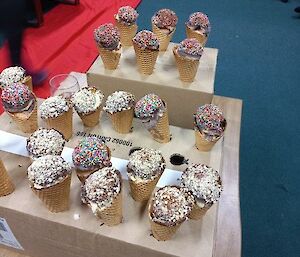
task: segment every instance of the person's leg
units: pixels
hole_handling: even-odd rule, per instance
[[[18,27],[13,30],[8,31],[6,34],[8,42],[10,53],[11,62],[13,66],[22,66],[21,63],[22,63],[21,59],[22,41],[23,33],[23,29],[19,27]]]

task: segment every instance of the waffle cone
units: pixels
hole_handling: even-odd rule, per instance
[[[181,56],[177,53],[177,48],[176,46],[173,50],[173,52],[175,59],[176,63],[179,73],[180,80],[184,82],[193,82],[197,72],[199,65],[199,60],[192,60],[185,58]]]
[[[174,226],[170,226],[170,227],[159,224],[155,222],[150,218],[150,223],[153,236],[159,241],[165,241],[171,239],[172,237],[176,232],[180,226],[182,224],[178,224]]]
[[[202,134],[197,130],[195,130],[195,143],[198,150],[208,152],[206,151],[210,151],[217,141],[209,141],[205,139],[203,134]]]
[[[166,143],[170,141],[171,137],[169,127],[168,113],[167,110],[167,108],[162,117],[160,117],[155,127],[154,128],[149,130],[154,140],[160,143]]]
[[[32,111],[28,111],[16,113],[13,113],[7,112],[12,119],[20,130],[25,133],[32,133],[38,129],[37,110],[37,102],[35,98],[35,100],[34,107]]]
[[[96,110],[92,112],[87,114],[83,114],[79,113],[78,114],[81,119],[83,123],[86,127],[92,127],[96,126],[99,122],[101,109],[101,106],[99,106]]]
[[[154,68],[159,52],[160,51],[146,49],[142,49],[133,42],[133,44],[136,56],[138,68],[139,68],[140,73],[147,75],[149,75],[153,73]]]
[[[132,46],[132,38],[136,35],[138,28],[139,27],[135,24],[129,26],[122,23],[117,20],[116,21],[116,26],[118,29],[120,33],[120,39],[122,46],[128,47]]]
[[[57,184],[48,188],[40,189],[36,189],[32,186],[31,185],[32,190],[43,202],[49,210],[51,212],[58,213],[56,212],[61,212],[65,211],[69,209],[69,197],[70,193],[71,175],[67,176],[64,180]]]
[[[198,220],[202,218],[210,207],[211,206],[206,206],[202,208],[200,207],[196,204],[195,204],[191,212],[188,217],[191,219],[196,220]]]
[[[204,47],[207,41],[207,36],[204,35],[198,32],[191,29],[187,26],[186,27],[186,34],[188,38],[194,38],[198,40],[201,44]]]
[[[103,62],[105,69],[111,70],[115,70],[117,67],[118,66],[121,54],[121,51],[111,50],[107,50],[103,48],[98,46],[98,50],[101,58]]]
[[[32,77],[28,75],[28,76],[25,77],[22,82],[24,84],[32,91],[33,91]]]
[[[97,212],[97,216],[108,226],[113,226],[121,223],[123,218],[122,213],[122,192],[120,192],[113,201],[111,206],[108,207],[101,211],[99,209]]]
[[[138,182],[132,181],[129,177],[129,183],[131,191],[131,195],[134,200],[139,202],[146,201],[149,199],[161,175],[152,180],[143,182]]]
[[[132,123],[134,115],[134,109],[132,108],[128,109],[130,110],[125,110],[111,114],[109,112],[109,114],[114,130],[118,132],[119,133],[125,134],[130,132],[132,127]]]
[[[49,118],[45,119],[47,126],[49,129],[51,128],[55,129],[61,133],[62,133],[65,139],[68,140],[72,137],[73,129],[73,123],[72,125],[73,117],[73,111],[71,107],[70,107],[68,111],[62,114],[55,118]]]
[[[175,29],[169,34],[165,34],[162,29],[158,28],[153,22],[152,24],[152,30],[153,32],[157,37],[159,41],[159,51],[166,51],[176,29]]]
[[[8,175],[7,171],[1,159],[0,160],[0,197],[3,196],[5,196],[11,194],[14,190],[14,186],[9,176]]]

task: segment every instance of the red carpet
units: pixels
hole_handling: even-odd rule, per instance
[[[44,98],[49,96],[49,89],[48,82],[51,77],[57,74],[64,73],[68,73],[72,71],[86,72],[98,54],[93,38],[93,30],[102,24],[108,22],[114,22],[113,15],[116,13],[120,6],[127,5],[134,7],[138,5],[141,0],[81,0],[79,6],[73,6],[60,4],[44,15],[45,21],[43,27],[36,29],[26,29],[23,46],[23,59],[36,69],[43,68],[49,73],[48,78],[44,84],[35,90],[36,95]],[[0,71],[9,65],[7,60],[8,52],[7,48],[3,47],[0,51]]]

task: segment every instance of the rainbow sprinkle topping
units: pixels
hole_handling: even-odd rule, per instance
[[[1,98],[4,106],[5,110],[12,112],[15,112],[20,111],[24,109],[30,105],[34,99],[34,97],[32,93],[28,88],[27,86],[21,83],[15,83],[9,85],[2,90]]]
[[[125,24],[129,26],[135,23],[139,15],[138,14],[136,10],[130,6],[124,6],[120,8],[119,7],[118,13],[116,15],[116,19],[120,22]]]
[[[134,38],[133,37],[133,42],[137,45],[142,49],[157,50],[159,49],[159,41],[155,34],[152,32],[147,30],[143,30],[139,32],[138,32]]]
[[[187,57],[199,60],[201,57],[203,53],[203,49],[204,50],[202,46],[199,42],[199,41],[194,38],[190,38],[183,40],[179,45],[177,49],[178,54],[184,57]]]
[[[207,15],[201,12],[195,12],[189,16],[189,19],[187,23],[185,24],[188,26],[192,29],[201,31],[202,33],[208,36],[211,30],[211,26]]]
[[[195,129],[199,130],[204,135],[207,140],[212,141],[216,140],[221,137],[224,133],[226,126],[226,120],[223,115],[222,111],[220,110],[218,106],[211,104],[207,104],[197,108],[196,114],[194,115],[195,121]]]
[[[102,141],[102,140],[96,137],[84,137],[75,148],[72,155],[73,162],[76,168],[84,169],[88,169],[101,168],[105,166],[111,166],[110,158],[111,158],[109,149]]]
[[[158,96],[152,93],[147,95],[146,95],[139,100],[136,104],[135,109],[135,113],[138,118],[142,119],[147,118],[151,118],[155,116],[161,109],[165,109],[164,104],[161,98]]]
[[[177,24],[178,20],[178,18],[174,11],[173,11],[169,9],[162,9],[158,11],[157,11],[152,18],[152,22],[159,28],[163,29],[167,29],[171,31],[173,31]]]
[[[94,30],[94,38],[96,42],[99,46],[109,50],[115,50],[119,48],[120,40],[120,34],[118,30],[114,25],[110,23],[107,23],[100,26],[100,27]]]

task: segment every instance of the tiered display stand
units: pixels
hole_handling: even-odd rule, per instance
[[[88,257],[92,256],[165,257],[236,257],[241,255],[241,230],[239,200],[239,145],[242,102],[237,99],[215,96],[213,88],[217,58],[217,49],[205,48],[195,83],[188,84],[179,81],[170,45],[168,51],[160,54],[154,73],[147,77],[138,73],[132,48],[123,49],[120,66],[114,71],[105,70],[99,56],[87,73],[88,85],[100,88],[106,96],[116,90],[129,90],[139,98],[147,93],[153,92],[160,96],[168,103],[172,137],[171,143],[161,144],[154,141],[138,120],[134,120],[134,130],[131,134],[122,135],[113,131],[108,117],[103,114],[99,125],[91,129],[84,128],[79,118],[74,112],[74,136],[68,143],[62,155],[70,161],[70,153],[80,137],[91,134],[104,138],[112,151],[113,165],[120,169],[125,180],[123,193],[124,215],[123,224],[113,227],[100,226],[101,222],[95,217],[87,207],[80,204],[80,184],[74,175],[72,181],[70,210],[62,213],[54,214],[49,212],[30,190],[26,176],[26,169],[31,164],[24,148],[26,134],[20,133],[5,113],[0,116],[1,132],[0,155],[16,187],[15,193],[0,199],[0,217],[6,220],[17,240],[24,250],[7,251],[13,249],[3,246],[8,250],[0,249],[4,256],[19,256],[28,255],[34,257]],[[167,157],[174,153],[181,153],[192,162],[201,162],[209,165],[220,171],[224,187],[224,191],[219,202],[208,211],[206,216],[201,221],[188,221],[183,224],[177,234],[170,241],[158,242],[151,235],[146,206],[136,202],[130,196],[126,179],[126,161],[129,149],[134,146],[150,147],[161,150],[167,161],[167,169],[157,186],[178,183],[177,179],[185,166],[180,167],[172,166]],[[206,153],[196,150],[194,143],[193,119],[192,115],[197,106],[211,102],[221,107],[224,111],[228,124],[224,138],[218,142],[211,152]]]

